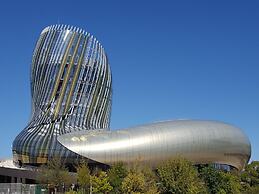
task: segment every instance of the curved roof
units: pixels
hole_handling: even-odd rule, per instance
[[[189,120],[178,120],[174,121],[168,121],[144,125],[132,128],[112,131],[103,130],[85,131],[80,131],[67,134],[58,137],[58,141],[66,147],[74,152],[96,161],[107,164],[112,164],[119,161],[130,163],[138,160],[155,166],[161,161],[180,155],[197,164],[210,163],[214,163],[227,164],[235,167],[238,169],[242,169],[249,159],[251,154],[251,146],[249,141],[241,129],[235,127],[221,122],[211,121]]]

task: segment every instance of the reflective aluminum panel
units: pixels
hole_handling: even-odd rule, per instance
[[[140,126],[132,128],[112,131],[103,130],[85,131],[74,132],[57,137],[59,142],[72,151],[95,161],[107,164],[112,164],[119,161],[126,163],[131,163],[136,161],[140,161],[155,166],[160,162],[178,155],[182,156],[197,164],[210,163],[214,163],[227,164],[235,167],[238,169],[242,169],[249,159],[251,154],[251,148],[249,140],[239,128],[224,123],[213,121],[185,120],[178,120],[174,121],[169,121]]]

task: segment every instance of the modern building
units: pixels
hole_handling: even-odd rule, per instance
[[[129,129],[115,130],[109,130],[112,92],[112,83],[111,72],[107,57],[103,48],[95,38],[81,29],[62,25],[56,25],[45,28],[42,32],[38,41],[33,55],[31,73],[32,113],[31,120],[27,126],[16,138],[13,143],[13,150],[14,162],[22,164],[38,165],[45,163],[50,159],[56,156],[60,157],[68,163],[74,162],[80,158],[86,158],[93,163],[112,165],[116,162],[121,161],[128,164],[137,161],[149,164],[154,167],[161,161],[180,155],[190,160],[196,164],[222,164],[231,166],[241,170],[248,161],[251,154],[251,148],[249,140],[240,129],[225,123],[213,121],[185,120],[167,121],[140,126]]]
[[[41,33],[33,54],[31,69],[31,84],[32,106],[31,120],[25,128],[14,140],[12,149],[14,161],[18,163],[35,165],[45,163],[54,156],[58,156],[68,162],[72,162],[80,156],[68,150],[57,141],[57,136],[75,131],[109,128],[110,120],[112,90],[111,85],[112,83],[111,72],[107,57],[103,48],[96,38],[81,29],[70,26],[60,25],[46,27]]]
[[[241,170],[250,158],[250,143],[248,139],[240,129],[221,122],[211,121],[189,120],[176,120],[174,121],[167,121],[144,125],[128,129],[110,131],[104,130],[80,131],[66,134],[58,137],[58,141],[72,151],[92,160],[102,163],[111,165],[119,161],[129,164],[138,161],[154,167],[162,161],[167,160],[175,156],[179,155],[191,161],[195,164],[225,164]]]

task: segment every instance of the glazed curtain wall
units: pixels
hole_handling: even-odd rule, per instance
[[[14,160],[24,163],[45,163],[51,157],[58,155],[65,159],[73,159],[79,156],[68,150],[57,141],[57,136],[73,131],[86,130],[102,128],[109,128],[110,121],[112,90],[112,83],[111,72],[107,57],[103,48],[96,38],[81,29],[69,26],[61,25],[48,26],[43,30],[36,45],[33,55],[31,69],[31,80],[32,110],[31,119],[28,125],[16,138],[13,143],[13,150]]]

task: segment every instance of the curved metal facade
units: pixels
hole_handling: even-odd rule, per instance
[[[249,159],[251,154],[251,147],[248,139],[241,130],[228,124],[212,121],[179,120],[156,123],[132,128],[113,131],[109,130],[111,108],[112,86],[111,70],[104,50],[100,43],[90,34],[78,28],[62,25],[48,26],[43,30],[37,43],[33,55],[31,69],[32,112],[30,121],[26,128],[16,137],[13,143],[13,151],[14,161],[30,164],[38,164],[45,163],[53,157],[58,156],[67,162],[74,162],[78,158],[85,157],[95,162],[110,164],[120,161],[128,163],[139,161],[155,166],[160,162],[175,156],[180,155],[198,164],[207,163],[216,163],[229,165],[242,169]]]
[[[62,25],[56,25],[47,27],[43,30],[36,45],[33,55],[31,69],[31,81],[32,109],[31,120],[27,126],[16,138],[13,143],[13,150],[14,160],[24,163],[45,163],[50,158],[54,156],[60,156],[64,159],[74,159],[79,156],[64,148],[57,140],[57,136],[75,131],[103,128],[109,128],[111,107],[112,89],[111,87],[112,83],[111,72],[107,57],[103,48],[99,42],[90,34],[78,28]]]
[[[58,141],[72,151],[95,161],[107,164],[112,164],[119,161],[126,163],[131,163],[137,161],[141,161],[149,164],[155,166],[160,162],[178,155],[182,156],[197,164],[202,164],[215,163],[231,165],[241,170],[248,161],[251,154],[251,148],[249,140],[240,129],[224,123],[212,121],[184,120],[161,122],[132,128],[113,131],[100,130],[90,131],[83,131],[66,134],[58,137]]]

